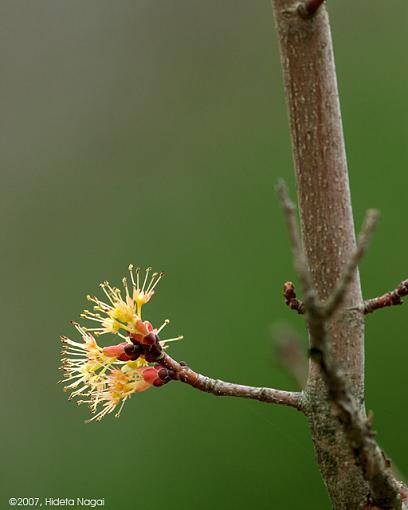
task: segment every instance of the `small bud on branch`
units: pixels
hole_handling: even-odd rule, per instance
[[[297,311],[298,314],[304,314],[304,306],[301,301],[297,299],[294,284],[289,281],[284,283],[283,290],[286,305],[291,309]]]
[[[403,297],[408,295],[408,278],[399,284],[397,288],[382,295],[381,296],[364,301],[364,305],[363,310],[365,314],[371,313],[378,309],[391,306],[399,305],[403,304],[402,296]]]

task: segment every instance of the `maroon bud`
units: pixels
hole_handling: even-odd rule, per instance
[[[124,348],[125,353],[129,356],[130,356],[134,353],[135,347],[135,345],[131,344],[127,344]]]
[[[161,385],[167,384],[165,383],[169,381],[164,381],[160,379],[156,379],[153,383],[153,386],[158,387],[163,386]]]
[[[142,343],[146,345],[153,345],[158,343],[158,339],[159,340],[157,335],[153,333],[149,333],[149,334],[143,337]]]
[[[145,352],[145,357],[146,361],[151,362],[157,361],[161,356],[162,352],[162,348],[159,343],[146,347]]]
[[[164,381],[164,380],[168,379],[169,376],[168,371],[169,373],[168,369],[164,368],[161,368],[158,372],[158,377],[159,375],[160,379]]]
[[[144,354],[145,350],[145,348],[144,346],[139,344],[135,344],[134,347],[134,352],[140,355]]]
[[[136,360],[137,359],[142,355],[144,355],[145,351],[144,346],[143,346],[139,344],[128,344],[128,347],[124,349],[126,353],[132,361]]]

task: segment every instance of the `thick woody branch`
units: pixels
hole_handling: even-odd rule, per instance
[[[293,208],[285,186],[280,185],[280,195],[290,234],[296,264],[304,289],[310,297],[305,309],[308,319],[311,343],[310,354],[312,358],[319,366],[328,390],[328,395],[334,406],[335,412],[341,423],[357,464],[361,467],[362,473],[370,488],[372,501],[380,508],[401,508],[400,486],[396,481],[390,469],[390,464],[377,444],[371,426],[371,419],[366,419],[364,413],[359,406],[348,385],[347,380],[331,358],[327,330],[327,321],[340,306],[347,292],[357,265],[363,256],[370,240],[378,218],[378,213],[372,210],[368,212],[359,236],[357,246],[332,292],[323,304],[317,301],[316,295],[311,287],[305,255],[301,253],[302,248]],[[296,299],[293,285],[286,285],[286,293],[289,298]]]
[[[346,293],[354,275],[354,273],[358,265],[365,253],[371,239],[379,217],[379,211],[372,209],[367,211],[366,216],[357,241],[357,246],[341,276],[334,290],[327,300],[324,306],[324,312],[327,317],[329,317],[339,308],[343,301]]]
[[[361,468],[365,479],[369,483],[371,500],[380,508],[401,509],[400,485],[395,479],[390,468],[390,462],[385,457],[375,439],[375,434],[372,429],[371,418],[366,418],[359,408],[348,387],[347,381],[343,375],[331,361],[329,356],[325,323],[320,316],[311,316],[310,321],[313,341],[310,353],[312,358],[319,364],[324,379],[328,387],[329,397],[333,403],[335,412],[343,426],[347,438],[357,463]]]
[[[366,418],[352,394],[344,376],[330,357],[325,316],[317,315],[312,311],[309,315],[309,320],[312,343],[311,344],[310,355],[320,367],[322,375],[327,385],[329,397],[333,404],[335,413],[342,425],[349,444],[352,450],[357,465],[361,468],[364,479],[368,482],[370,489],[370,499],[379,508],[401,509],[400,485],[395,479],[390,468],[390,462],[385,457],[375,439],[375,434],[372,429],[371,418]]]
[[[179,363],[168,355],[167,353],[163,353],[163,357],[158,361],[162,366],[174,372],[175,374],[174,378],[199,390],[218,396],[228,396],[239,397],[257,400],[268,403],[284,405],[301,410],[302,406],[302,394],[297,392],[290,392],[264,387],[257,387],[249,386],[227,382],[217,379],[213,379],[196,372],[187,366]]]
[[[335,365],[330,363],[327,351],[325,336],[325,329],[321,328],[322,336],[316,339],[315,346],[311,348],[311,356],[319,365],[328,387],[330,397],[334,405],[336,413],[343,427],[357,464],[361,467],[364,477],[369,484],[371,500],[380,508],[390,508],[394,509],[401,508],[400,486],[395,479],[390,469],[390,462],[385,457],[375,439],[375,434],[372,429],[371,419],[364,416],[357,407],[356,403],[349,390],[345,379],[337,369]]]
[[[335,509],[360,508],[366,503],[378,503],[377,507],[400,508],[398,485],[392,477],[388,468],[365,420],[364,399],[364,329],[361,292],[358,270],[352,271],[350,283],[347,268],[355,265],[349,258],[356,248],[347,165],[329,20],[321,0],[303,0],[303,4],[296,0],[271,0],[277,29],[290,126],[301,224],[302,245],[298,237],[293,208],[281,192],[304,299],[305,313],[308,325],[312,357],[306,389],[304,411],[308,419],[319,466]],[[324,314],[324,304],[328,299],[331,318]],[[341,423],[333,415],[334,407]]]
[[[365,219],[359,235],[356,248],[345,268],[334,289],[327,299],[320,307],[320,314],[329,319],[341,305],[343,301],[356,269],[367,249],[379,218],[379,211],[372,209],[367,211]],[[394,305],[402,304],[401,297],[408,294],[408,280],[404,280],[395,290],[377,298],[364,302],[364,313],[369,313],[378,308]],[[301,301],[297,299],[293,282],[285,282],[284,287],[284,295],[287,306],[301,314],[305,313],[305,306]],[[290,213],[288,208],[284,208],[286,216]],[[295,229],[293,230],[293,235],[299,236]],[[300,243],[300,238],[295,244]],[[288,225],[292,224],[287,220]],[[290,200],[287,196],[285,200]]]
[[[399,284],[395,289],[375,298],[364,301],[363,310],[365,314],[369,314],[378,309],[391,306],[399,305],[403,304],[402,296],[403,297],[408,295],[408,278]]]

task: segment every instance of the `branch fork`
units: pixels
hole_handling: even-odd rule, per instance
[[[293,284],[288,281],[284,287],[284,296],[289,307],[307,315],[310,334],[310,356],[319,367],[323,378],[326,383],[329,397],[334,407],[334,411],[342,425],[357,465],[361,467],[362,473],[370,488],[372,501],[380,508],[401,508],[401,485],[395,479],[390,469],[389,462],[376,442],[372,428],[372,416],[366,417],[360,410],[344,376],[336,365],[331,361],[327,331],[327,321],[341,308],[354,273],[368,246],[380,214],[374,210],[368,210],[357,242],[357,246],[331,294],[324,302],[318,301],[311,282],[311,278],[302,245],[295,215],[295,208],[289,197],[285,182],[280,182],[277,188],[288,227],[296,267],[305,297],[305,305],[297,300]],[[403,281],[395,291],[377,299],[378,307],[387,306],[384,302],[396,301],[408,292],[408,281]]]
[[[348,386],[347,380],[330,357],[327,329],[327,322],[341,307],[354,273],[368,246],[380,215],[374,210],[368,210],[357,242],[357,246],[332,292],[324,302],[318,301],[302,246],[295,214],[295,208],[290,198],[285,184],[281,181],[277,187],[289,232],[295,264],[305,298],[304,303],[298,301],[293,282],[286,282],[284,286],[284,295],[286,303],[290,308],[307,317],[311,339],[310,356],[319,367],[328,391],[328,397],[332,402],[335,414],[341,423],[357,464],[370,487],[372,501],[381,508],[401,508],[400,484],[396,481],[390,469],[389,463],[376,441],[372,426],[372,416],[366,417],[359,407]],[[233,396],[293,407],[306,413],[305,404],[307,397],[303,392],[289,392],[272,388],[248,386],[210,378],[194,371],[184,363],[179,363],[163,351],[157,361],[162,367],[167,369],[172,378],[197,389],[218,396]],[[379,308],[401,303],[401,297],[408,294],[408,280],[404,280],[395,290],[377,298],[365,302],[362,311],[368,313]]]

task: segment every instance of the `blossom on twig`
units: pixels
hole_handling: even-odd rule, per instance
[[[119,416],[125,402],[132,394],[141,392],[153,386],[158,387],[170,381],[175,376],[173,372],[156,363],[161,359],[168,342],[181,339],[182,337],[160,340],[158,335],[169,322],[167,319],[159,328],[154,328],[150,321],[142,320],[142,308],[152,297],[163,273],[154,273],[149,277],[151,268],[147,269],[141,285],[140,270],[129,265],[132,286],[130,290],[126,278],[123,279],[124,297],[118,288],[112,286],[106,281],[100,285],[109,302],[103,301],[94,296],[88,296],[88,300],[94,303],[93,311],[85,310],[80,317],[99,323],[97,328],[89,328],[73,323],[82,338],[82,342],[78,342],[65,337],[60,337],[63,344],[62,359],[62,366],[65,376],[61,382],[68,383],[63,389],[71,392],[69,399],[80,397],[78,404],[87,403],[94,416],[86,421],[100,420],[117,409],[115,416]],[[95,337],[106,334],[113,334],[122,338],[122,342],[103,347],[98,344]]]

